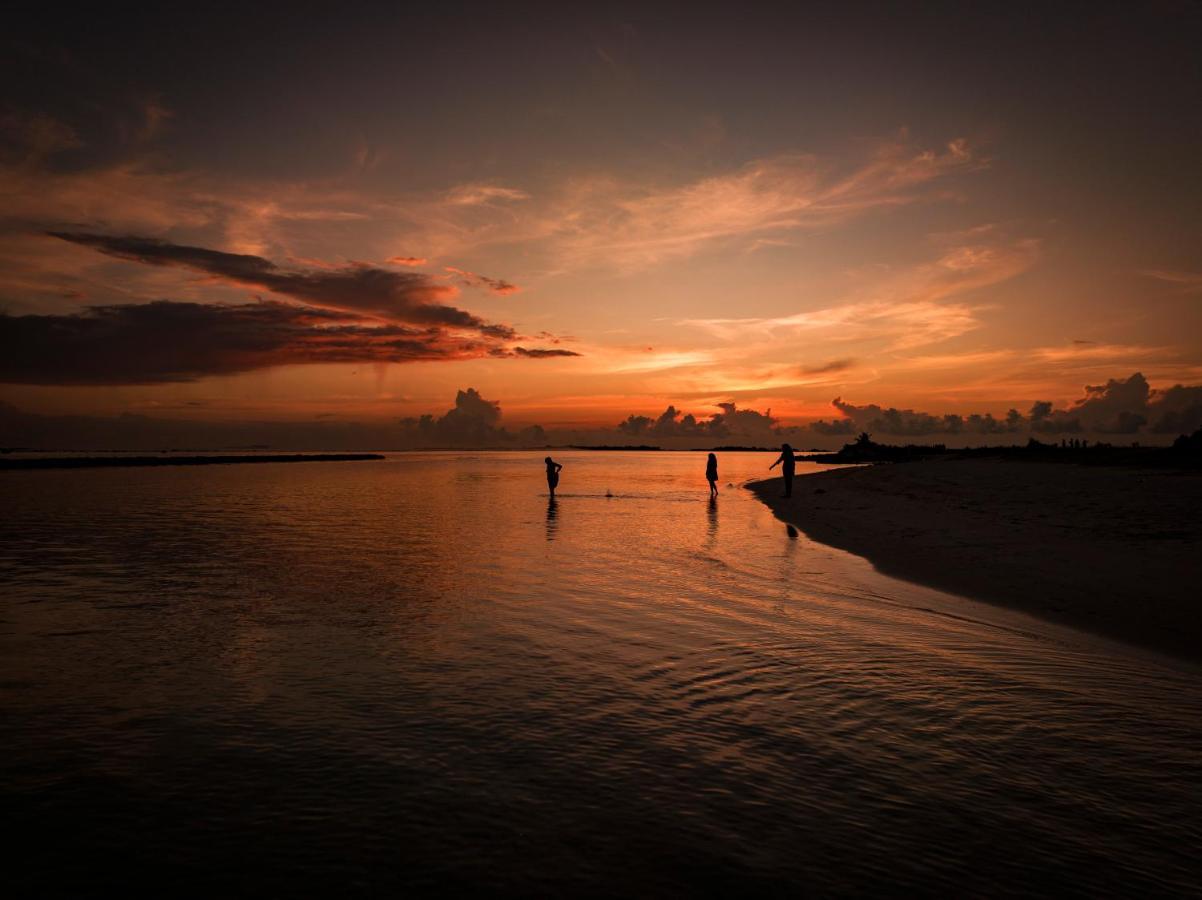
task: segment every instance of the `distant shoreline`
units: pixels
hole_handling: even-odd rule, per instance
[[[1197,661],[1202,658],[1202,607],[1194,593],[1202,578],[1202,474],[1196,471],[1091,466],[981,458],[932,460],[853,467],[797,477],[791,499],[783,499],[781,478],[749,483],[748,488],[780,518],[818,541],[865,557],[882,573],[1024,612],[1102,635]]]
[[[378,460],[386,458],[380,454],[292,454],[274,455],[263,454],[255,455],[129,456],[48,457],[17,459],[5,459],[0,456],[0,470],[28,470],[184,466],[266,463],[323,462]]]

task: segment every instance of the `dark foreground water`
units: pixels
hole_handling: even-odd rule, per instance
[[[566,454],[560,500],[549,507],[539,453],[398,455],[381,462],[1,474],[2,700],[0,766],[8,896],[62,893],[350,894],[376,891],[639,895],[876,893],[1142,895],[1198,891],[1202,839],[1202,674],[1196,669],[881,576],[861,560],[790,534],[738,485],[772,461],[767,455],[724,454],[722,498],[706,503],[703,454]]]

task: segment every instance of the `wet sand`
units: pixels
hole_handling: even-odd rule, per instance
[[[747,486],[781,518],[817,540],[865,557],[885,574],[1004,606],[1120,640],[1195,660],[1202,659],[1202,514],[1202,473],[984,459],[927,461],[840,469],[796,478],[792,499],[782,499],[782,479],[753,482]]]

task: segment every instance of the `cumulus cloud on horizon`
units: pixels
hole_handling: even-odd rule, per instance
[[[1192,432],[1202,426],[1202,386],[1175,385],[1166,389],[1152,389],[1143,374],[1138,372],[1125,379],[1111,379],[1102,385],[1086,385],[1082,396],[1066,409],[1055,409],[1051,401],[1036,401],[1026,415],[1013,408],[1001,419],[989,414],[935,414],[908,409],[884,408],[875,404],[856,406],[836,397],[832,404],[842,414],[842,418],[816,421],[809,426],[815,433],[827,435],[851,435],[862,431],[891,436],[916,437],[959,434],[1002,435],[1028,432],[1034,435],[1066,435],[1088,433],[1107,435],[1133,435],[1142,432],[1167,435]]]
[[[547,438],[542,426],[530,426],[515,434],[499,424],[502,416],[500,402],[485,399],[475,388],[457,391],[455,406],[440,416],[430,414],[402,419],[400,425],[406,441],[419,446],[444,447],[537,446],[545,445]]]
[[[1027,436],[1090,435],[1183,434],[1202,428],[1202,386],[1175,385],[1164,389],[1152,389],[1141,372],[1124,379],[1112,379],[1101,385],[1085,385],[1084,395],[1065,409],[1056,409],[1050,401],[1037,401],[1026,414],[1012,408],[1003,417],[987,413],[934,413],[869,404],[855,405],[836,397],[831,403],[842,416],[797,426],[784,426],[768,411],[741,409],[733,403],[718,403],[719,412],[706,416],[685,413],[671,404],[657,417],[632,414],[614,428],[618,435],[642,439],[711,438],[736,439],[759,443],[802,439],[808,436],[849,437],[865,431],[882,437],[912,439],[953,436],[991,438],[1014,442]]]
[[[99,447],[212,446],[258,443],[305,449],[422,448],[509,448],[603,442],[644,443],[650,439],[668,446],[686,447],[720,442],[770,445],[788,441],[797,446],[816,436],[845,438],[866,430],[882,438],[914,439],[981,436],[988,442],[1019,443],[1029,436],[1065,434],[1136,434],[1126,430],[1100,431],[1097,426],[1128,429],[1140,414],[1147,419],[1142,431],[1168,436],[1202,429],[1202,385],[1143,390],[1147,382],[1139,372],[1129,378],[1087,388],[1085,395],[1067,409],[1057,410],[1047,401],[1038,402],[1026,416],[1013,409],[1007,416],[934,414],[869,405],[857,406],[839,401],[844,418],[785,427],[773,414],[722,402],[711,415],[686,414],[672,404],[656,417],[633,414],[612,428],[581,431],[550,430],[534,423],[513,432],[502,424],[501,404],[471,387],[458,391],[452,408],[439,415],[434,413],[387,422],[330,421],[328,413],[310,421],[237,423],[155,419],[126,413],[115,417],[47,416],[23,412],[0,402],[0,445],[80,449]],[[1131,407],[1142,403],[1142,414]]]
[[[672,404],[657,418],[633,414],[615,427],[618,433],[633,437],[713,437],[717,438],[738,437],[752,439],[770,439],[779,435],[778,420],[772,417],[769,409],[765,414],[749,409],[740,409],[733,401],[716,404],[721,411],[699,420],[694,414],[684,414]]]

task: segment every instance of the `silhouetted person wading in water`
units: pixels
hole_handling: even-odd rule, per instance
[[[559,482],[559,472],[564,466],[555,462],[549,456],[545,458],[547,482],[551,498],[554,498],[556,488]]]
[[[717,486],[718,476],[717,459],[715,454],[711,452],[708,456],[706,471],[706,478],[709,483],[710,493],[711,498],[716,497],[718,493]]]
[[[784,479],[785,492],[783,496],[787,498],[791,497],[792,485],[795,472],[795,459],[792,448],[789,444],[785,443],[781,447],[781,453],[777,460],[770,466],[770,470],[774,468],[778,465],[782,465],[782,472]]]

